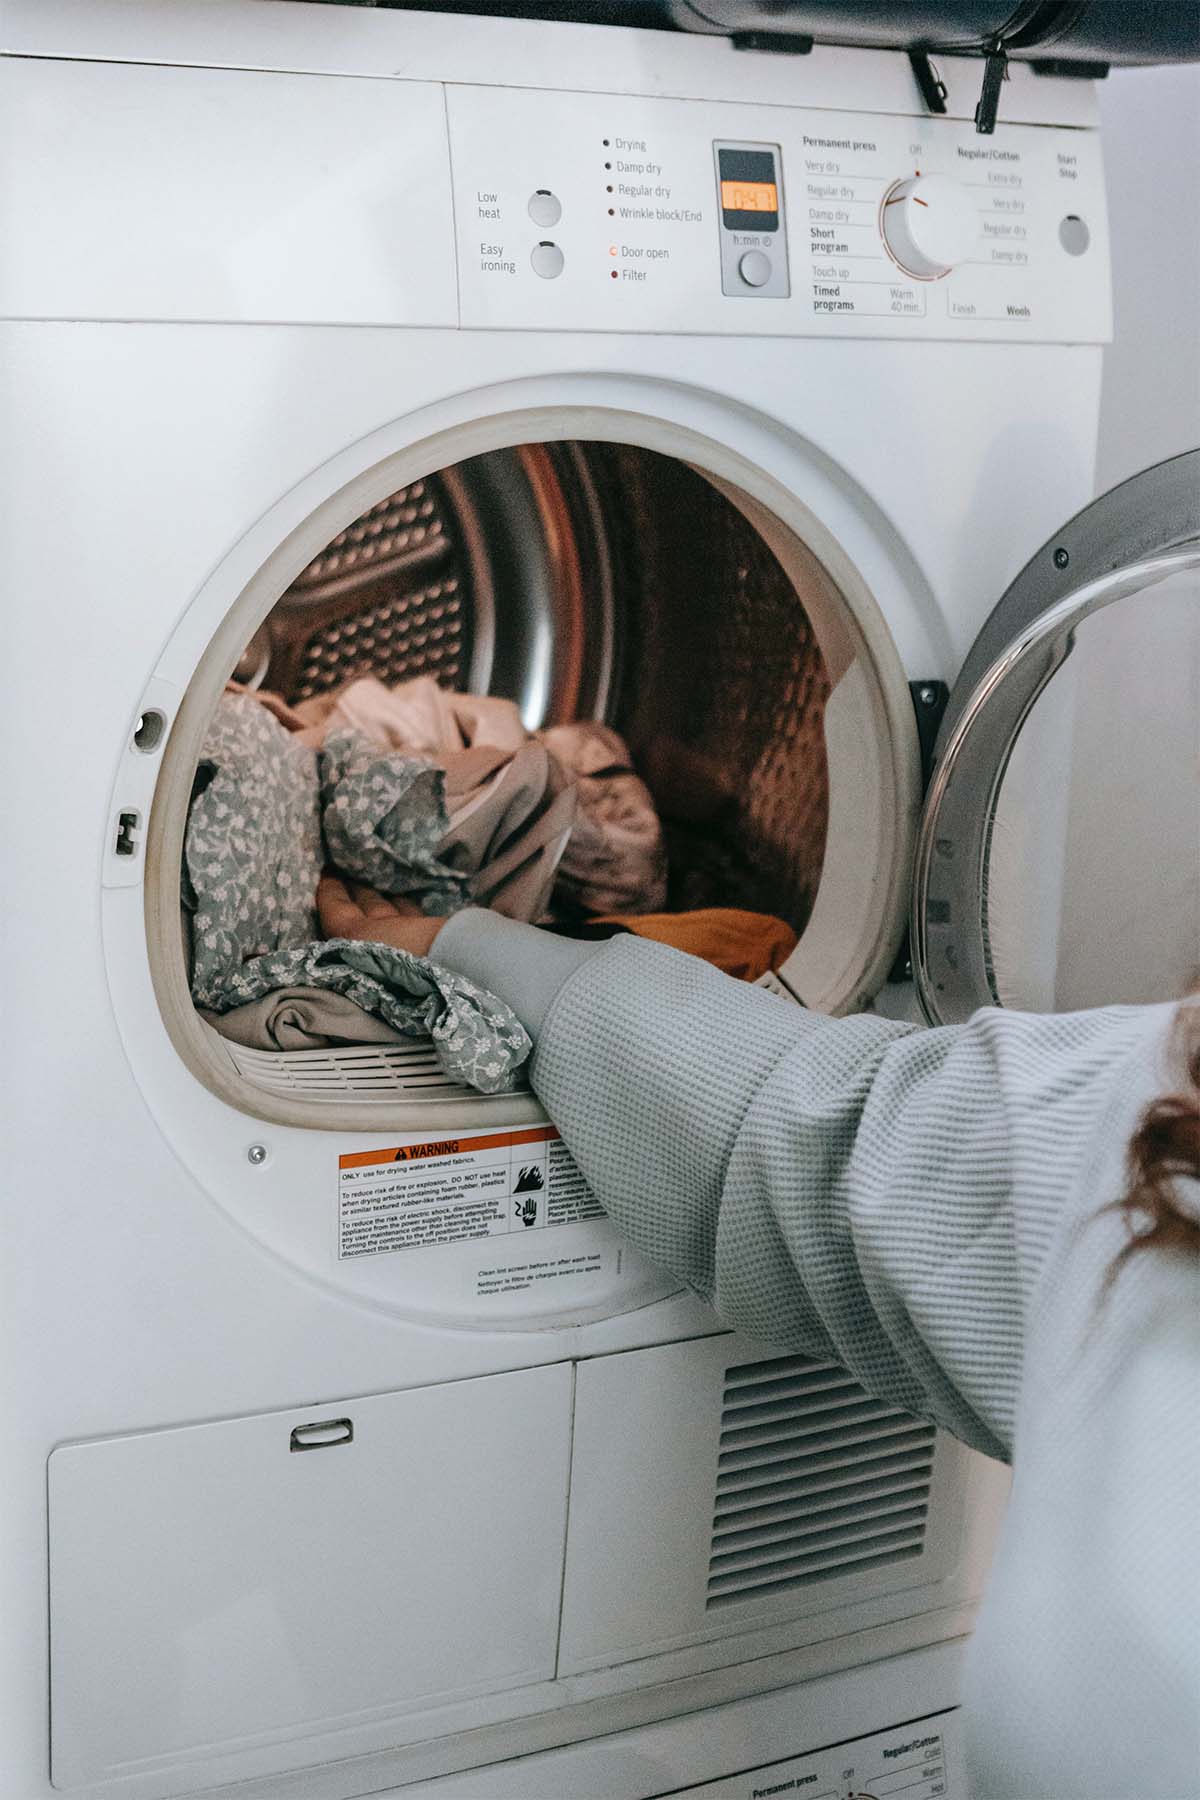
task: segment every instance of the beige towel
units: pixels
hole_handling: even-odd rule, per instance
[[[405,1041],[401,1034],[345,996],[331,990],[296,986],[280,988],[221,1015],[200,1008],[200,1015],[223,1036],[246,1047],[273,1051],[321,1048],[340,1043],[367,1043],[392,1044]]]

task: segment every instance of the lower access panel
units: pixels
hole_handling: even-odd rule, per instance
[[[49,1458],[52,1772],[59,1788],[184,1765],[193,1775],[218,1756],[227,1780],[230,1756],[274,1740],[384,1724],[392,1713],[553,1676],[565,1523],[572,1376],[569,1365],[557,1366],[322,1406],[61,1447]]]

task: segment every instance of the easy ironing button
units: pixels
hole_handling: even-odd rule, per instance
[[[739,260],[738,271],[741,278],[748,286],[755,288],[761,287],[767,283],[772,273],[772,265],[769,257],[759,250],[752,250],[743,254]]]
[[[565,259],[561,248],[550,240],[537,243],[531,254],[531,265],[535,273],[543,279],[553,279],[558,277],[563,270]]]

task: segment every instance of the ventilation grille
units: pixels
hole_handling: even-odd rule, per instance
[[[786,1357],[729,1368],[726,1378],[706,1606],[710,1609],[749,1599],[764,1599],[814,1583],[895,1564],[920,1556],[924,1548],[935,1447],[935,1427],[874,1399],[841,1367],[800,1357]]]
[[[489,1098],[445,1075],[428,1040],[416,1040],[413,1045],[369,1045],[298,1051],[265,1051],[252,1049],[224,1039],[220,1040],[242,1076],[256,1087],[273,1093],[301,1098],[307,1102],[345,1102],[347,1098],[362,1097],[457,1101],[467,1097],[474,1101]],[[516,1091],[526,1091],[523,1082]]]

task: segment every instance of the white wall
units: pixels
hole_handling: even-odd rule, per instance
[[[1115,337],[1106,359],[1096,490],[1102,492],[1148,464],[1200,444],[1200,64],[1174,68],[1115,71],[1098,87],[1113,244]]]
[[[1075,657],[1077,723],[1057,992],[1060,1007],[1168,997],[1196,980],[1200,970],[1200,577],[1158,595],[1123,603],[1095,619],[1082,633]],[[1116,71],[1099,87],[1114,257],[1115,342],[1107,356],[1097,471],[1098,493],[1152,463],[1200,444],[1200,66],[1173,69]]]

